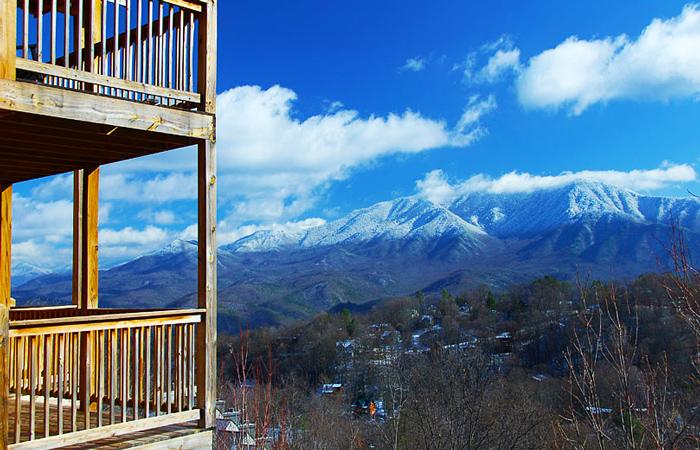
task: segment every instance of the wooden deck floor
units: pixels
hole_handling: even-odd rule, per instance
[[[90,449],[97,448],[120,449],[133,448],[143,446],[152,446],[161,442],[180,439],[184,442],[200,442],[196,447],[189,446],[185,447],[176,446],[171,448],[210,448],[210,446],[202,447],[200,438],[194,439],[195,435],[204,432],[195,421],[179,424],[132,432],[126,434],[58,447],[64,449]],[[21,400],[20,431],[20,443],[27,443],[30,439],[30,422],[31,412],[28,397],[24,396]],[[45,422],[43,398],[39,397],[35,405],[35,420],[34,439],[38,445],[45,436]],[[58,408],[54,398],[49,403],[49,436],[58,436]],[[9,443],[16,443],[15,420],[15,397],[11,394],[9,403]],[[63,408],[63,435],[69,436],[73,429],[70,401],[66,401]],[[85,429],[85,413],[79,410],[76,413],[76,430],[81,431]],[[97,412],[93,410],[90,414],[91,429],[97,428]],[[108,410],[102,412],[103,425],[110,425],[110,419]],[[133,421],[132,410],[127,408],[127,421]],[[122,419],[120,412],[115,416],[115,423],[121,423]],[[154,448],[161,448],[157,444]],[[170,448],[167,444],[164,448]]]

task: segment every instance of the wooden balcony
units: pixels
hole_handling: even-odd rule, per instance
[[[201,323],[206,310],[139,310],[99,309],[84,311],[71,307],[58,309],[22,308],[10,310],[9,341],[9,412],[8,443],[11,449],[48,448],[95,448],[103,445],[112,448],[129,448],[156,444],[168,448],[201,448],[211,446],[212,432],[199,426],[201,411],[197,408],[195,366],[205,363],[195,350],[197,324]]]
[[[197,144],[203,140],[215,140],[215,121],[216,9],[214,0],[16,0],[0,0],[0,149],[0,182],[7,184]]]
[[[216,0],[0,0],[0,448],[211,448],[215,422],[216,374],[216,164],[215,131],[216,77]],[[197,150],[198,226],[197,310],[159,310],[99,309],[98,207],[100,165],[196,144]],[[12,195],[13,183],[73,171],[73,306],[60,308],[13,308],[11,297]]]

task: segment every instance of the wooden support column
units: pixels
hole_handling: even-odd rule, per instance
[[[98,308],[98,219],[99,167],[94,167],[74,171],[74,226],[73,301],[79,309],[85,310]],[[90,428],[89,412],[91,403],[91,381],[94,377],[90,336],[88,332],[82,332],[80,339],[80,408],[85,413],[83,427],[86,429]]]
[[[81,309],[92,309],[98,307],[98,221],[99,167],[94,167],[74,171],[74,240],[73,263],[73,303]]]
[[[9,376],[9,318],[11,287],[11,246],[12,206],[12,185],[6,186],[0,185],[0,449],[7,448],[8,444]]]
[[[215,414],[215,407],[217,392],[216,380],[218,371],[216,358],[217,348],[217,256],[216,227],[217,223],[216,210],[216,162],[215,133],[213,132],[210,139],[203,140],[198,145],[198,308],[206,308],[204,320],[198,325],[196,335],[196,362],[197,406],[201,411],[200,426],[206,428],[214,427],[216,423]],[[201,98],[200,111],[214,114],[216,110],[217,18],[217,0],[209,0],[203,5],[203,11],[199,25],[198,72],[198,85]]]
[[[216,154],[214,142],[208,140],[198,145],[198,307],[206,309],[204,320],[197,326],[196,360],[197,404],[202,412],[200,426],[208,428],[215,426],[215,407],[217,391],[216,383],[217,369],[216,355],[217,351],[217,261],[216,220]]]
[[[12,185],[4,185],[0,184],[0,449],[7,448],[9,419],[8,415],[9,405],[9,316],[11,288],[11,237]],[[16,3],[8,0],[0,0],[0,79],[14,80],[16,76]]]

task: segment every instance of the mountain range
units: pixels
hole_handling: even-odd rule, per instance
[[[417,196],[399,198],[356,210],[339,219],[300,231],[259,231],[219,248],[219,326],[225,330],[237,330],[242,320],[252,325],[280,323],[304,318],[343,303],[359,303],[423,292],[430,295],[445,288],[456,291],[484,284],[499,288],[547,274],[570,280],[578,273],[598,278],[629,278],[648,271],[668,270],[667,245],[671,238],[671,225],[676,222],[684,232],[691,248],[700,248],[700,201],[693,198],[654,197],[599,182],[579,181],[567,185],[524,193],[470,192],[443,206]],[[106,306],[156,307],[193,305],[195,299],[197,252],[196,242],[177,240],[166,247],[100,273],[100,304]],[[70,303],[71,275],[36,272],[12,291],[20,303]]]

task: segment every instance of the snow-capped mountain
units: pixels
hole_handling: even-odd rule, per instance
[[[416,197],[400,198],[357,210],[329,223],[298,231],[259,231],[220,248],[218,269],[219,315],[221,327],[236,331],[242,319],[254,324],[281,322],[306,317],[344,302],[360,303],[381,298],[409,295],[419,290],[436,293],[443,288],[459,290],[483,284],[502,286],[548,274],[566,278],[582,271],[601,278],[623,278],[668,268],[665,248],[671,235],[671,223],[678,220],[692,249],[700,249],[700,201],[693,198],[669,198],[644,195],[602,183],[580,182],[527,193],[469,193],[444,206]],[[197,247],[194,241],[176,241],[161,249],[100,273],[101,305],[122,307],[126,301],[136,306],[194,305],[196,282]],[[70,301],[70,275],[45,275],[12,291],[17,300],[44,299]]]
[[[477,192],[464,195],[445,207],[417,197],[409,197],[379,203],[367,208],[357,210],[338,220],[294,234],[283,231],[259,231],[227,246],[226,250],[237,252],[260,252],[363,243],[381,240],[435,239],[447,235],[459,235],[473,243],[475,248],[489,236],[496,238],[528,238],[572,224],[581,223],[592,225],[602,220],[626,222],[642,225],[668,225],[677,219],[684,228],[700,231],[700,203],[697,199],[645,196],[629,190],[598,182],[580,181],[565,186],[525,193],[495,193]]]
[[[456,239],[465,250],[479,251],[487,238],[486,233],[478,227],[464,220],[446,208],[423,199],[412,197],[378,203],[370,207],[357,210],[340,219],[302,231],[291,233],[282,230],[268,231],[259,231],[226,246],[222,250],[232,252],[263,252],[292,250],[334,246],[353,247],[356,251],[361,247],[378,255],[384,250],[396,251],[397,245],[405,250],[421,251],[429,247],[435,250],[438,243]],[[387,249],[382,244],[391,244]]]
[[[12,284],[16,286],[20,286],[30,280],[51,273],[51,271],[23,261],[18,261],[12,263]]]
[[[499,237],[526,236],[543,232],[557,228],[565,224],[584,222],[594,223],[602,219],[611,219],[643,224],[661,224],[668,225],[674,219],[680,220],[683,227],[700,231],[700,203],[696,199],[657,197],[642,195],[630,190],[598,182],[579,181],[560,187],[527,193],[504,194],[488,193],[470,193],[454,201],[450,206],[451,211],[478,226],[488,234]]]

